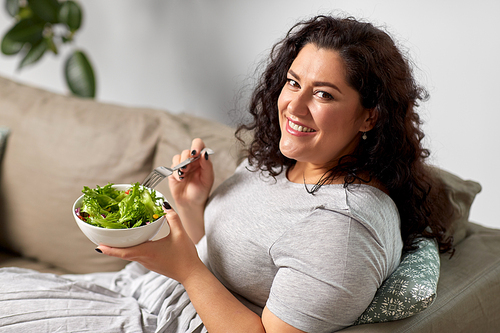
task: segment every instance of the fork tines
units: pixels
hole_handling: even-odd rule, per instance
[[[166,177],[173,173],[165,168],[161,166],[153,170],[142,183],[142,185],[149,188],[153,188]]]

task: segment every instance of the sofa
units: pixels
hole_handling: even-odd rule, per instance
[[[17,266],[55,274],[117,271],[128,263],[122,260],[96,254],[94,245],[80,231],[72,216],[71,207],[84,186],[104,185],[108,183],[130,183],[142,181],[153,168],[162,165],[170,166],[173,155],[190,146],[192,138],[201,137],[216,153],[212,157],[216,175],[214,188],[232,173],[243,157],[242,147],[234,137],[234,129],[216,122],[187,114],[173,114],[163,110],[128,107],[62,95],[25,85],[0,77],[0,267]],[[439,277],[435,299],[425,310],[404,319],[380,323],[356,325],[342,330],[349,332],[500,332],[500,230],[485,227],[469,221],[469,210],[476,195],[482,188],[477,182],[462,179],[444,170],[436,170],[446,186],[446,194],[454,204],[453,229],[456,249],[454,255],[443,254],[440,258]],[[156,187],[172,203],[166,180]]]

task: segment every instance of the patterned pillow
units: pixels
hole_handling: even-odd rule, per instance
[[[397,320],[409,317],[425,309],[432,304],[435,298],[437,285],[439,277],[440,263],[439,253],[436,242],[434,240],[422,238],[418,244],[418,249],[412,252],[408,252],[403,254],[401,262],[399,266],[388,279],[386,279],[378,290],[371,304],[356,321],[355,325],[370,323],[384,322]]]

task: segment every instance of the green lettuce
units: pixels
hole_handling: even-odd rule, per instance
[[[149,191],[138,183],[132,184],[132,187],[126,191],[116,190],[111,182],[103,187],[98,186],[93,190],[85,185],[82,191],[84,195],[81,208],[77,212],[80,218],[86,222],[95,226],[106,228],[114,229],[133,228],[145,225],[165,215],[161,205],[162,197],[158,196],[154,190]]]

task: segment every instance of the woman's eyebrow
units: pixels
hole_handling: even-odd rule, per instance
[[[324,81],[315,81],[313,82],[314,86],[327,86],[332,88],[336,90],[340,93],[342,94],[342,91],[334,84],[330,82]],[[296,73],[293,70],[289,69],[288,73],[296,79],[300,81],[300,76]]]

